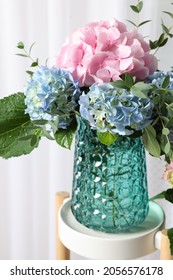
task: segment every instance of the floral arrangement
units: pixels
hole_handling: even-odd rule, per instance
[[[146,150],[153,156],[158,158],[162,155],[167,163],[164,178],[173,184],[173,136],[173,71],[163,72],[158,69],[158,60],[153,52],[166,44],[169,38],[173,37],[170,27],[165,26],[162,20],[162,32],[157,40],[147,42],[138,31],[139,27],[149,22],[149,20],[136,24],[130,21],[134,26],[133,31],[128,31],[125,24],[116,20],[111,21],[103,21],[90,23],[74,31],[66,41],[57,56],[55,67],[39,66],[39,59],[33,60],[31,55],[33,43],[27,53],[23,43],[19,42],[17,47],[25,52],[18,55],[32,58],[31,67],[39,67],[36,71],[27,71],[30,77],[23,93],[17,93],[0,100],[0,157],[8,158],[29,153],[38,146],[40,139],[44,136],[51,140],[55,140],[61,147],[70,148],[77,128],[76,116],[80,116],[90,124],[91,128],[97,131],[98,138],[102,144],[110,145],[116,141],[119,136],[130,137],[142,137]],[[163,197],[173,203],[173,189],[171,188],[154,198]],[[136,5],[129,6],[135,13],[140,14],[144,2],[138,0]],[[169,12],[163,12],[172,18],[173,14]]]

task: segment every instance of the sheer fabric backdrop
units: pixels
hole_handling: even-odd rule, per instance
[[[53,142],[43,139],[40,144],[39,148],[29,155],[18,158],[13,158],[8,160],[0,159],[0,259],[55,259],[55,212],[54,203],[56,191],[64,190],[71,191],[73,160],[73,149],[70,151],[60,148]],[[40,58],[40,64],[44,64],[47,57],[49,57],[49,66],[55,63],[56,55],[62,44],[65,38],[72,30],[85,24],[90,21],[116,18],[122,21],[129,19],[135,20],[134,15],[129,8],[129,4],[137,3],[136,1],[122,0],[43,0],[0,0],[0,34],[1,38],[0,49],[0,96],[2,97],[18,91],[23,91],[23,88],[28,78],[25,72],[28,68],[29,64],[28,60],[15,56],[17,43],[22,40],[28,48],[34,41],[36,44],[33,51],[33,55]],[[171,0],[144,0],[144,8],[141,16],[141,20],[152,19],[152,24],[148,24],[141,29],[142,33],[155,39],[160,30],[160,23],[161,11],[170,9]],[[161,178],[164,166],[161,160],[152,158],[147,155],[149,191],[150,196],[164,189],[165,185]],[[158,54],[161,61],[159,65],[161,69],[168,69],[173,63],[173,57],[171,57],[171,53],[173,42],[171,40],[164,50],[160,50]],[[164,208],[167,214],[167,226],[171,225],[171,218],[170,217],[173,213],[171,207],[168,203],[164,203]],[[146,257],[147,258],[158,258],[158,252]],[[81,258],[72,253],[72,258]]]

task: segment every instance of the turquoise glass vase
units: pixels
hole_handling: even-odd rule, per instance
[[[143,222],[147,216],[148,210],[148,193],[145,150],[141,138],[133,138],[120,136],[116,142],[110,146],[105,145],[100,143],[97,138],[96,131],[92,129],[84,120],[78,119],[78,129],[76,135],[75,146],[74,165],[71,210],[77,221],[85,226],[97,230],[107,232],[116,232],[127,231]]]

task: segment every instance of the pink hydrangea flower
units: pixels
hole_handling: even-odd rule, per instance
[[[164,171],[163,175],[163,179],[167,181],[173,186],[173,161],[171,161],[171,163],[166,165],[165,171]]]
[[[116,20],[111,21],[103,21],[91,23],[74,31],[69,39],[67,39],[57,57],[57,61],[56,65],[61,68],[70,71],[74,79],[78,80],[80,86],[91,86],[94,82],[99,83],[114,81],[120,79],[120,75],[127,72],[139,80],[143,80],[150,74],[157,70],[157,60],[155,56],[150,53],[149,45],[136,30],[127,31],[125,24]]]

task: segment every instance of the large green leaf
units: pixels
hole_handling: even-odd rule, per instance
[[[160,146],[156,138],[156,133],[154,128],[150,125],[144,129],[143,136],[142,136],[145,147],[148,152],[152,155],[156,157],[160,157],[161,151]]]
[[[61,146],[65,148],[70,149],[72,144],[75,133],[77,126],[76,120],[75,119],[67,129],[58,129],[58,130],[54,135],[56,142]]]
[[[125,73],[124,76],[124,80],[126,85],[129,89],[133,86],[134,82],[134,81],[132,77],[129,73]]]
[[[140,98],[148,98],[148,91],[152,89],[152,86],[149,85],[143,82],[139,82],[135,84],[134,84],[131,89],[131,90],[135,96],[139,97]]]
[[[106,145],[109,146],[115,142],[118,138],[118,134],[113,134],[108,131],[103,133],[98,132],[97,134],[98,138],[101,143]]]
[[[111,85],[116,88],[124,89],[128,89],[128,87],[126,85],[125,81],[121,80],[116,80],[118,81],[111,82]]]
[[[25,109],[26,107],[24,101],[25,97],[23,93],[17,93],[12,95],[11,95],[0,100],[0,156],[4,158],[8,158],[16,156],[21,156],[21,155],[30,153],[34,148],[38,146],[38,144],[41,134],[41,128],[35,128],[31,122],[28,114],[25,114]],[[29,138],[24,141],[21,141],[21,138],[29,135],[38,137],[33,146],[33,137]]]

